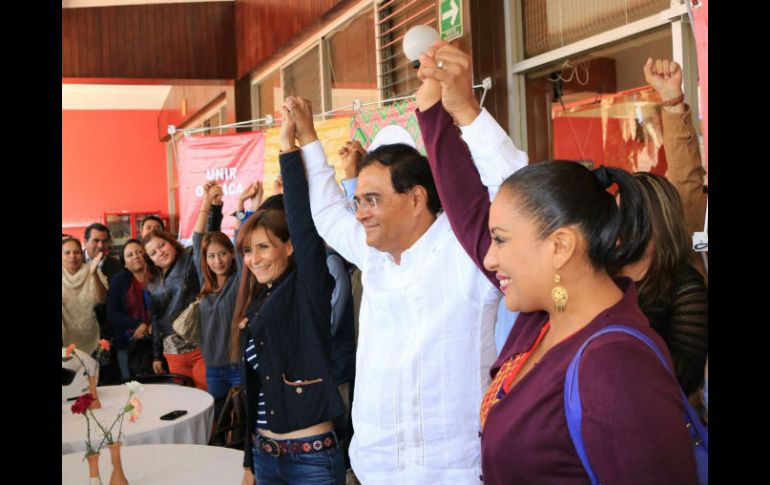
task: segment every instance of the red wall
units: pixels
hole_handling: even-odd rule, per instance
[[[160,211],[166,216],[168,212],[168,191],[165,146],[157,137],[158,110],[62,110],[62,226],[75,224],[79,227],[63,229],[66,233],[82,238],[83,228],[90,222],[103,221],[103,213],[115,211]]]

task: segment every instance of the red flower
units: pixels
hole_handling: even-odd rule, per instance
[[[90,393],[86,393],[78,398],[71,408],[72,414],[84,414],[89,408],[94,399]]]
[[[110,345],[109,341],[104,339],[100,339],[99,342],[99,344],[104,351],[109,351],[110,349]]]

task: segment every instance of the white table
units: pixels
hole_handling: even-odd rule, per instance
[[[144,445],[121,447],[121,460],[125,476],[131,485],[164,485],[173,484],[196,485],[240,485],[243,475],[243,451],[219,447],[195,445],[164,444],[160,445]],[[62,485],[88,485],[88,463],[83,460],[83,452],[62,455]],[[105,448],[101,452],[99,459],[100,476],[103,484],[108,484],[112,470],[109,450]]]
[[[136,395],[143,405],[143,409],[136,423],[130,423],[127,416],[124,420],[122,442],[127,446],[149,444],[207,444],[213,423],[214,401],[210,394],[197,388],[168,384],[144,384],[144,390]],[[62,454],[85,451],[86,425],[85,416],[72,414],[71,407],[74,401],[62,404]],[[111,424],[128,399],[128,389],[125,385],[99,387],[97,391],[102,408],[93,411],[97,419],[107,427]],[[159,420],[159,417],[175,410],[187,410],[187,414],[172,421]],[[91,421],[91,440],[94,447],[98,446],[102,435],[97,426]],[[117,439],[118,422],[113,430],[113,437]]]

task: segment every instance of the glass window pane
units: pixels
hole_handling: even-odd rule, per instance
[[[393,97],[413,94],[418,88],[420,83],[416,76],[417,71],[403,53],[402,48],[403,37],[410,28],[416,25],[428,25],[438,30],[437,17],[437,8],[435,0],[411,0],[407,2],[381,2],[385,7],[377,10],[376,21],[379,25],[380,37],[378,47],[380,51],[382,67],[382,98],[387,99]]]
[[[527,75],[526,80],[527,95],[529,152],[531,160],[560,159],[577,160],[594,167],[601,165],[620,167],[630,171],[651,171],[665,176],[667,167],[663,146],[662,128],[658,96],[645,82],[642,69],[647,57],[672,59],[671,29],[667,27],[647,35],[592,52],[580,58]]]
[[[256,117],[260,118],[270,114],[275,118],[280,117],[280,108],[283,98],[281,87],[280,71],[276,71],[275,73],[258,84],[257,89],[257,93],[259,105],[259,112]]]
[[[127,240],[131,238],[131,233],[130,214],[105,214],[105,224],[108,228],[112,239],[110,254],[114,253],[112,247],[117,249],[118,253]]]
[[[671,0],[522,0],[525,57],[531,57],[641,19],[671,7]]]
[[[376,49],[374,27],[374,16],[373,11],[369,11],[354,20],[342,30],[331,35],[327,40],[330,62],[332,110],[338,108],[352,104],[353,100],[357,98],[363,102],[374,101],[378,100],[376,65]]]
[[[309,99],[312,103],[314,113],[318,113],[322,111],[321,95],[321,84],[319,54],[317,46],[288,66],[284,70],[284,94],[286,97],[291,96],[299,96]]]

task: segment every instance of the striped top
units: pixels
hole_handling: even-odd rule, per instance
[[[259,427],[266,428],[267,426],[267,419],[265,398],[264,393],[260,390],[258,400],[257,419],[256,424],[259,429]],[[257,373],[258,371],[259,363],[258,362],[255,344],[253,338],[249,338],[245,352],[245,359],[253,368]]]
[[[708,349],[708,293],[703,277],[689,262],[679,266],[671,275],[670,288],[665,291],[644,288],[644,278],[639,283],[639,306],[648,318],[651,326],[663,339],[669,349],[677,379],[685,394],[689,395],[703,384],[704,370]]]

